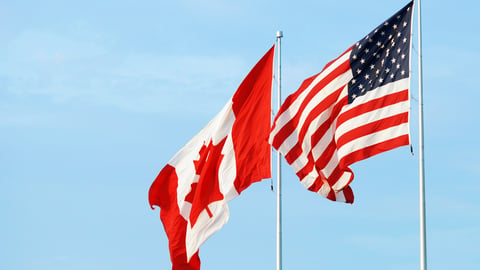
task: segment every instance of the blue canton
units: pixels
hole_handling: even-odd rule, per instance
[[[412,6],[412,2],[394,15],[373,31],[363,39],[356,43],[352,50],[350,57],[350,64],[353,74],[353,78],[348,85],[348,101],[350,105],[357,97],[364,95],[368,92],[391,82],[409,77],[410,46]]]

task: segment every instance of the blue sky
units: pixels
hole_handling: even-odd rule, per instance
[[[5,1],[0,9],[0,212],[0,269],[170,269],[167,240],[156,210],[149,209],[147,198],[148,188],[165,163],[218,112],[232,95],[245,75],[274,42],[276,30],[284,30],[282,84],[284,97],[296,90],[302,80],[320,71],[328,63],[409,1],[275,1],[249,0],[238,2],[217,0],[141,1],[48,1]],[[476,66],[480,60],[476,1],[465,1],[461,4],[440,0],[423,2],[423,34],[428,267],[432,269],[480,269],[480,193],[479,120],[480,113]],[[283,166],[284,190],[284,269],[418,269],[418,156],[412,156],[407,146],[355,164],[353,188],[357,199],[353,205],[334,203],[305,190],[287,165]],[[201,247],[202,269],[275,269],[275,194],[270,191],[271,179],[255,184],[230,203],[230,222]],[[412,140],[417,153],[417,54],[414,48],[412,71]]]

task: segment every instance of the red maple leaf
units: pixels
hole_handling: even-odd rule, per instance
[[[213,216],[208,206],[213,202],[223,200],[224,196],[220,191],[218,175],[219,167],[223,158],[221,152],[226,140],[226,138],[216,145],[214,145],[211,139],[208,145],[209,146],[203,145],[199,152],[199,159],[194,161],[196,173],[199,177],[198,182],[191,183],[191,191],[185,196],[185,201],[190,202],[192,206],[189,218],[192,227],[194,226],[200,214],[205,209],[211,219]]]

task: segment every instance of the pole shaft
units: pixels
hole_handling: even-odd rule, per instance
[[[418,65],[419,79],[418,77],[419,86],[419,128],[419,207],[420,229],[420,270],[427,270],[426,253],[426,218],[425,195],[425,179],[424,156],[424,127],[423,104],[423,78],[422,55],[422,36],[421,13],[421,1],[417,0],[418,26],[418,45],[419,49],[418,56]]]
[[[282,198],[281,164],[281,159],[280,152],[277,151],[277,155],[276,159],[277,165],[277,169],[276,173],[277,177],[277,187],[276,200],[277,204],[276,211],[277,216],[276,233],[276,270],[282,270],[282,203],[281,196]],[[283,33],[281,31],[277,31],[277,63],[278,67],[277,72],[277,113],[281,105],[281,38],[283,37]]]

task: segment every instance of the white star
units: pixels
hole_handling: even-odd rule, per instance
[[[357,55],[355,53],[352,57],[352,59],[356,60],[357,59]]]
[[[393,29],[397,29],[398,27],[395,23],[393,26]]]
[[[394,64],[396,61],[396,59],[394,58],[391,59],[392,64]]]
[[[367,48],[366,50],[365,48],[365,53],[368,54],[370,50]]]
[[[356,79],[352,79],[351,82],[353,84],[355,84],[356,83]]]
[[[375,44],[379,47],[381,46],[381,42],[379,41]]]
[[[365,63],[365,59],[362,58],[360,61],[361,64],[364,64]]]
[[[401,72],[402,77],[405,73],[405,71],[403,69]]]
[[[371,66],[370,64],[370,68],[372,71],[375,67],[376,66],[372,64]]]
[[[394,36],[391,35],[389,35],[388,39],[390,39]]]
[[[397,54],[398,54],[402,51],[401,50],[399,47],[397,50]]]
[[[375,73],[377,74],[377,77],[380,72],[380,70],[378,68]]]
[[[401,65],[399,63],[398,65],[397,63],[396,68],[399,69]]]
[[[404,54],[402,54],[401,57],[403,59],[405,59],[406,55]]]
[[[363,77],[367,80],[369,79],[369,75],[367,74]]]
[[[408,39],[406,38],[404,38],[403,41],[403,43],[406,43]]]
[[[383,83],[384,79],[383,78],[379,78],[379,83]]]
[[[357,74],[360,74],[362,71],[359,69],[357,69]]]
[[[401,32],[398,32],[397,37],[399,37],[403,34]]]
[[[390,76],[391,79],[393,79],[395,75],[394,74],[393,72]]]
[[[382,30],[381,35],[384,36],[385,34],[384,30],[383,32]]]
[[[403,25],[405,28],[407,26],[407,22],[404,22]]]
[[[384,26],[388,26],[389,24],[388,20],[387,22],[384,23]]]
[[[362,90],[364,87],[361,83],[358,87],[360,87],[358,88]]]
[[[387,67],[385,70],[386,73],[389,73],[390,71],[389,67],[388,69]]]
[[[400,19],[402,17],[399,15],[395,18]]]

